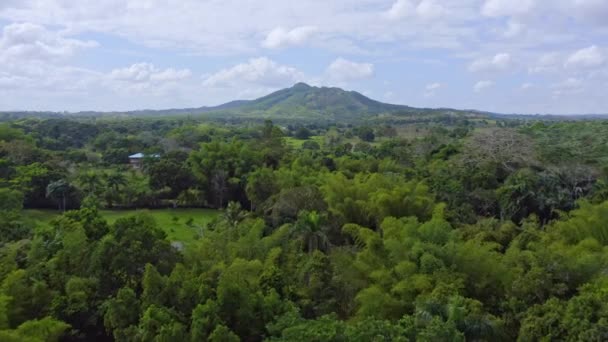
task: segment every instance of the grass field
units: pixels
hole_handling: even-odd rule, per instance
[[[155,210],[101,210],[100,213],[110,224],[114,223],[117,219],[139,213],[145,213],[151,215],[155,220],[158,226],[166,232],[170,241],[180,241],[187,247],[198,235],[198,227],[203,227],[218,215],[220,211],[209,209],[157,209]],[[55,217],[61,213],[54,210],[25,210],[24,216],[33,221],[39,225],[46,225]],[[192,227],[185,224],[192,218]]]
[[[303,143],[308,140],[295,139],[297,138],[291,137],[286,137],[284,138],[286,143],[293,148],[301,148]],[[314,141],[316,141],[321,146],[323,146],[324,141],[324,137],[322,136],[312,136],[308,139]]]

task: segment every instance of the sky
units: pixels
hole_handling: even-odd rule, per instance
[[[355,90],[380,101],[420,107],[443,107],[486,110],[503,113],[538,113],[571,114],[608,113],[608,0],[307,0],[303,1],[257,0],[0,0],[0,110],[51,110],[56,111],[157,109],[208,106],[238,99],[252,99],[299,82]]]

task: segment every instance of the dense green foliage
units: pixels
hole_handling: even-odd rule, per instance
[[[366,124],[361,126],[310,124],[212,124],[191,119],[153,120],[100,120],[22,119],[0,125],[0,340],[5,341],[477,341],[543,340],[602,341],[608,337],[608,161],[606,157],[608,122],[570,122],[484,121],[461,117],[439,125],[428,123],[413,125]],[[41,209],[56,211],[52,220],[36,220]],[[129,154],[145,153],[140,165],[129,165]],[[212,208],[220,211],[214,218],[201,220]]]

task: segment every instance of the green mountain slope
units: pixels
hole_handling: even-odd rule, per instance
[[[209,115],[229,115],[241,117],[260,117],[292,119],[353,120],[364,119],[382,114],[410,113],[415,110],[410,107],[382,103],[368,98],[357,92],[343,90],[339,88],[313,87],[303,83],[298,83],[292,87],[280,90],[255,100],[249,101],[241,101],[236,105],[232,105],[228,108],[224,105],[213,108],[208,108],[204,111]]]

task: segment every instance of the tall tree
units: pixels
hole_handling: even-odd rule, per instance
[[[97,196],[103,185],[103,180],[99,172],[95,170],[88,170],[77,176],[78,182],[83,192],[88,196]]]
[[[314,250],[327,251],[330,246],[325,218],[317,212],[313,211],[312,212],[302,211],[299,215],[297,220],[293,228],[294,233],[298,236],[301,241],[303,249],[309,253],[316,251]]]
[[[105,197],[108,207],[112,208],[114,203],[120,198],[120,193],[121,187],[123,187],[127,184],[127,180],[124,174],[117,170],[112,171],[112,172],[105,174],[106,189],[104,192]]]
[[[58,209],[65,211],[66,209],[66,199],[71,189],[71,185],[64,180],[60,180],[49,183],[46,190],[46,197],[55,199],[58,203]]]

